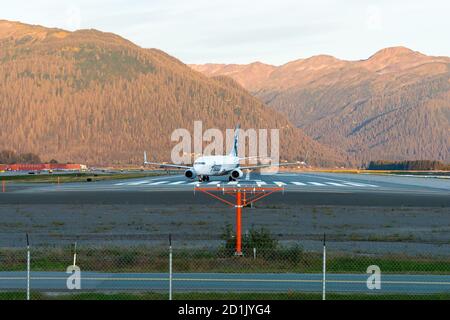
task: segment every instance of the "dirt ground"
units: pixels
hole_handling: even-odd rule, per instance
[[[129,246],[138,244],[165,245],[168,234],[172,234],[174,245],[180,247],[195,246],[214,247],[222,244],[220,237],[227,223],[234,226],[235,217],[233,208],[228,208],[220,204],[207,207],[194,205],[176,205],[168,206],[139,204],[133,205],[112,205],[92,204],[88,205],[60,204],[11,205],[0,205],[0,247],[19,247],[25,245],[25,233],[29,233],[34,245],[67,245],[76,240],[86,245],[99,245],[112,244]],[[336,251],[372,253],[404,253],[414,255],[450,255],[450,212],[448,207],[421,208],[417,207],[377,207],[260,205],[254,208],[244,208],[243,227],[244,233],[249,227],[269,229],[284,244],[298,244],[311,251],[320,251],[322,234],[327,234],[329,248]]]

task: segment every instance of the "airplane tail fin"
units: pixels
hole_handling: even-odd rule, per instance
[[[234,139],[233,144],[231,151],[229,155],[232,156],[237,157],[238,155],[238,146],[239,130],[240,126],[238,124],[235,129]]]

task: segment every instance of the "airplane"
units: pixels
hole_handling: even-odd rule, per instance
[[[277,167],[288,165],[306,165],[305,161],[292,163],[265,164],[250,166],[241,166],[239,162],[253,157],[242,158],[238,157],[238,148],[239,126],[237,126],[235,130],[233,146],[231,152],[227,155],[221,155],[201,156],[195,160],[193,166],[188,166],[172,164],[168,164],[152,162],[148,162],[146,153],[144,150],[144,165],[157,165],[161,167],[185,169],[184,176],[189,179],[194,179],[197,177],[200,182],[206,182],[210,180],[210,176],[222,176],[229,175],[229,181],[235,181],[243,177],[243,170],[250,170],[260,168]]]

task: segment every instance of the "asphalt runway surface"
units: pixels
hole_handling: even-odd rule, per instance
[[[173,292],[291,292],[322,292],[322,274],[268,273],[173,273]],[[326,291],[337,293],[366,293],[389,294],[427,294],[450,293],[450,275],[415,275],[381,274],[381,290],[368,289],[367,284],[368,274],[326,274]],[[86,272],[81,271],[81,290],[104,291],[123,291],[168,292],[169,284],[169,275],[165,273],[108,273]],[[67,291],[67,280],[70,274],[62,272],[31,272],[30,286],[32,290],[49,291]],[[9,290],[14,291],[26,289],[26,272],[0,272],[0,291]],[[76,293],[76,289],[70,292]]]
[[[239,186],[262,187],[284,187],[284,192],[275,194],[270,197],[270,202],[274,204],[281,203],[288,203],[294,205],[351,205],[386,206],[450,207],[450,179],[392,176],[386,175],[318,173],[309,172],[307,173],[280,173],[273,175],[264,175],[253,173],[246,175],[238,182],[228,182],[227,177],[211,177],[211,181],[201,183],[187,179],[181,175],[147,178],[59,184],[37,183],[11,183],[7,185],[5,193],[0,193],[0,204],[115,204],[119,203],[142,204],[158,203],[163,205],[178,204],[195,204],[216,201],[193,191],[198,186],[229,188]]]
[[[243,177],[239,184],[249,186],[282,186],[285,192],[277,192],[257,202],[254,208],[245,208],[243,216],[244,233],[251,228],[266,228],[285,245],[299,244],[306,250],[320,250],[322,237],[325,232],[329,239],[334,239],[333,250],[345,252],[421,254],[449,256],[450,179],[362,174],[316,173],[311,172],[283,173],[275,175],[262,175],[255,173]],[[15,247],[23,245],[24,233],[30,233],[34,245],[63,245],[78,240],[90,245],[105,243],[124,246],[165,244],[168,234],[174,235],[178,246],[197,247],[216,247],[220,245],[224,227],[235,223],[234,209],[205,194],[194,190],[198,182],[188,180],[180,175],[172,175],[145,178],[59,184],[43,183],[7,183],[5,193],[0,193],[0,212],[2,219],[0,226],[0,247]],[[237,184],[230,184],[225,177],[213,177],[211,182],[200,184],[207,187],[234,188]]]

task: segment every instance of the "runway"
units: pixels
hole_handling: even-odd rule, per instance
[[[393,254],[441,256],[448,257],[449,230],[448,216],[450,205],[450,180],[446,179],[379,175],[302,172],[298,173],[282,172],[271,176],[252,173],[238,182],[243,186],[282,186],[284,190],[259,201],[254,208],[245,208],[243,216],[243,225],[246,231],[252,226],[264,228],[275,234],[283,245],[299,244],[307,251],[317,252],[322,249],[322,237],[325,232],[333,252],[373,254]],[[11,183],[6,185],[6,192],[0,194],[0,212],[2,216],[0,227],[0,247],[23,247],[24,234],[29,232],[34,246],[65,245],[78,241],[95,246],[101,244],[125,246],[166,244],[167,234],[173,234],[177,247],[200,247],[217,248],[222,242],[221,238],[224,226],[235,223],[235,210],[200,192],[194,192],[198,181],[190,181],[179,174],[146,178],[60,184],[38,183]],[[229,183],[224,176],[200,185],[236,188],[237,183]]]
[[[173,276],[173,291],[178,292],[291,292],[322,292],[322,274],[267,273],[176,273]],[[367,286],[368,274],[327,274],[326,279],[326,292],[343,293],[400,294],[423,294],[450,293],[450,275],[419,275],[407,274],[403,275],[389,274],[383,274],[381,278],[381,290],[370,290]],[[167,273],[108,273],[86,272],[81,271],[81,290],[118,291],[125,290],[155,292],[167,292],[169,287],[169,277]],[[30,282],[31,290],[50,291],[63,291],[68,292],[66,282],[69,275],[63,272],[32,272]],[[24,290],[26,286],[26,272],[0,272],[0,290]]]
[[[199,196],[195,196],[194,190],[196,186],[203,186],[225,188],[240,186],[263,187],[279,186],[285,189],[283,195],[278,194],[271,196],[271,201],[277,203],[291,202],[295,204],[323,205],[414,206],[434,206],[445,207],[450,206],[450,179],[388,176],[384,175],[319,173],[309,172],[307,173],[280,173],[272,175],[263,175],[256,173],[247,174],[237,182],[229,182],[226,177],[211,177],[211,181],[201,183],[187,179],[183,176],[179,175],[160,176],[155,178],[114,180],[106,181],[57,184],[23,183],[11,184],[7,186],[7,192],[0,194],[0,204],[37,203],[48,204],[71,203],[84,203],[88,204],[97,203],[107,204],[114,203],[133,203],[137,204],[154,203],[170,204],[179,203],[198,203]],[[203,201],[211,201],[203,197]]]

